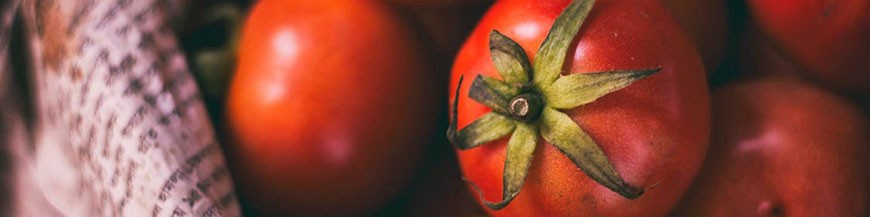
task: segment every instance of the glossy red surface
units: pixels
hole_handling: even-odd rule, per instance
[[[238,70],[232,82],[228,103],[228,123],[234,142],[227,152],[233,160],[234,172],[240,196],[255,213],[270,216],[342,216],[370,213],[394,197],[406,184],[424,148],[431,143],[430,138],[443,135],[441,129],[436,129],[441,95],[431,90],[443,87],[429,70],[409,28],[397,16],[377,2],[357,1],[273,1],[260,1],[249,15],[242,38]]]

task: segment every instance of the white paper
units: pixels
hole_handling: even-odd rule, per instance
[[[24,1],[22,6],[33,58],[32,71],[36,113],[33,146],[26,163],[35,186],[53,207],[66,216],[239,216],[240,212],[220,145],[216,139],[198,90],[166,17],[169,5],[161,0],[38,1]]]

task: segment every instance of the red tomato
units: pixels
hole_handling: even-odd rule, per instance
[[[840,216],[868,216],[868,210],[868,157],[867,119],[856,106],[843,99],[791,77],[780,74],[761,79],[733,84],[717,91],[713,98],[713,138],[707,162],[694,185],[685,198],[674,216],[726,216],[730,217],[753,216],[789,216],[793,217]]]
[[[763,32],[772,40],[780,51],[797,65],[806,70],[811,76],[824,84],[847,90],[870,94],[870,61],[867,61],[867,52],[870,48],[870,1],[864,0],[748,0],[748,6],[753,16]]]
[[[591,179],[558,149],[543,140],[537,144],[525,183],[517,197],[502,210],[484,209],[490,214],[496,216],[664,216],[678,201],[701,166],[708,142],[709,120],[708,94],[703,66],[695,49],[660,3],[652,1],[599,0],[595,3],[568,52],[563,74],[585,73],[622,69],[644,69],[662,67],[660,72],[580,107],[563,111],[596,141],[626,183],[647,189],[646,193],[634,199],[628,199]],[[491,7],[459,53],[454,65],[451,84],[453,94],[461,76],[467,81],[479,74],[499,78],[491,57],[489,39],[491,31],[496,30],[517,42],[532,60],[554,21],[571,1],[502,0]],[[502,139],[458,152],[461,168],[466,179],[478,186],[487,201],[500,201],[502,195],[507,137]],[[466,94],[472,83],[463,81],[458,102],[458,125],[460,130],[492,109],[469,98]]]
[[[227,117],[233,143],[228,152],[234,163],[233,170],[241,199],[257,214],[268,216],[338,216],[366,214],[377,209],[395,196],[405,186],[424,147],[434,138],[441,135],[436,128],[438,112],[443,106],[437,99],[445,97],[431,90],[443,87],[437,74],[430,73],[411,31],[395,14],[376,2],[331,0],[309,1],[289,1],[267,0],[258,3],[251,13],[244,28],[239,54],[239,66],[231,85]]]
[[[728,31],[728,27],[727,10],[725,1],[719,0],[659,0],[671,11],[674,18],[686,33],[694,42],[704,62],[706,70],[708,74],[712,73],[719,65],[724,57],[727,43]]]

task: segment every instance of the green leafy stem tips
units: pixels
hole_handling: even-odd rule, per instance
[[[590,103],[603,96],[626,87],[635,82],[659,72],[661,68],[641,70],[621,70],[563,75],[561,73],[569,47],[594,4],[594,0],[574,0],[557,18],[540,48],[532,64],[520,45],[494,29],[490,35],[490,47],[491,59],[503,80],[479,75],[474,79],[467,96],[493,110],[457,132],[457,114],[459,91],[457,87],[452,110],[452,119],[446,134],[449,140],[457,149],[465,150],[511,135],[508,142],[504,170],[502,200],[497,202],[487,201],[479,190],[481,201],[492,210],[499,210],[507,206],[519,193],[524,183],[540,136],[571,159],[576,166],[592,179],[626,198],[633,199],[643,194],[644,190],[628,185],[616,171],[596,142],[582,128],[560,109],[570,109]]]

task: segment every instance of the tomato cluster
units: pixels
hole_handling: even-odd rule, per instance
[[[683,216],[863,216],[870,214],[870,128],[867,117],[870,98],[870,67],[866,52],[870,51],[870,2],[863,0],[744,0],[739,1],[637,0],[427,0],[296,1],[264,0],[252,4],[241,29],[235,66],[218,119],[238,195],[246,214],[256,216]]]

